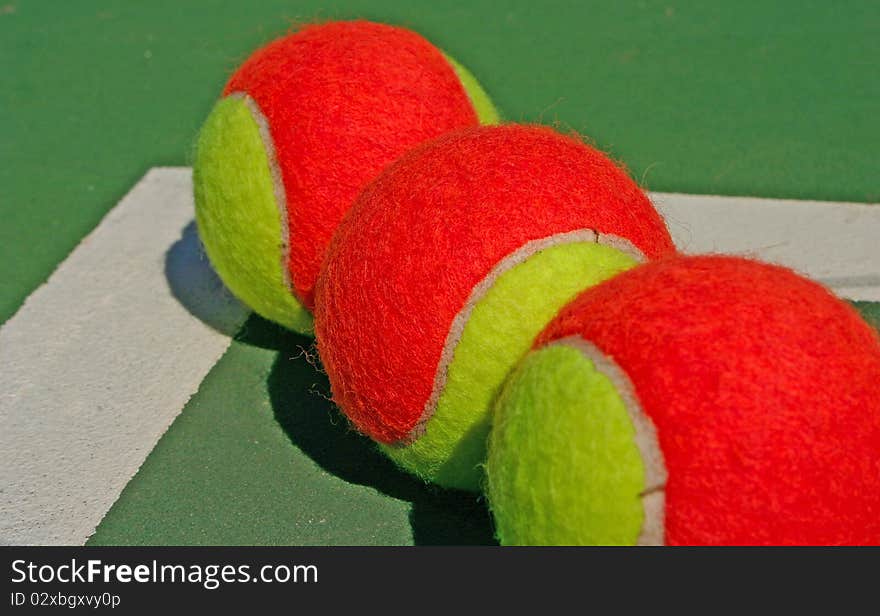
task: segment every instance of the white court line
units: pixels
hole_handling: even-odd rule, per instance
[[[199,253],[194,228],[190,169],[182,168],[152,169],[1,329],[0,337],[0,544],[83,544],[228,345],[230,336],[247,316],[246,310],[226,293]],[[880,301],[880,206],[665,194],[652,194],[680,248],[688,252],[726,252],[745,254],[784,264],[823,281],[848,298]]]
[[[83,544],[161,436],[229,345],[230,338],[195,316],[173,295],[174,286],[192,311],[204,311],[203,318],[225,332],[235,331],[248,314],[211,275],[199,256],[192,227],[187,228],[193,217],[189,169],[152,169],[0,329],[0,544]]]
[[[785,265],[828,286],[841,296],[853,300],[880,301],[880,205],[712,196],[654,193],[652,199],[665,218],[676,244],[683,252],[694,253],[719,252],[755,257],[773,263]]]

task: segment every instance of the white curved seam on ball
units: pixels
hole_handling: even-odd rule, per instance
[[[609,379],[623,403],[635,432],[634,441],[644,465],[645,473],[645,487],[639,495],[644,513],[643,524],[636,542],[637,545],[663,545],[665,524],[665,488],[668,476],[663,455],[659,445],[656,428],[652,420],[643,410],[631,381],[627,375],[613,359],[600,350],[596,345],[579,336],[570,336],[555,340],[546,346],[567,346],[576,350],[592,363],[595,369]]]
[[[404,446],[411,444],[423,435],[429,422],[434,414],[447,381],[449,368],[454,359],[454,354],[472,312],[493,286],[499,277],[543,250],[563,244],[590,243],[606,245],[626,253],[642,263],[646,260],[642,252],[626,239],[612,234],[602,234],[593,229],[580,229],[556,234],[530,241],[505,257],[474,287],[463,307],[456,315],[451,324],[443,347],[435,374],[432,390],[419,419],[407,435],[391,445]]]
[[[301,303],[301,299],[296,292],[287,266],[290,248],[290,233],[286,193],[283,182],[282,175],[268,121],[255,100],[245,92],[237,91],[229,93],[228,97],[243,100],[257,126],[266,153],[274,195],[279,217],[281,232],[280,255],[280,266],[283,283],[289,292]]]

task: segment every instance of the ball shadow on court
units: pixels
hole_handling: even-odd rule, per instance
[[[213,270],[200,244],[195,224],[191,222],[181,232],[181,237],[167,250],[165,258],[165,274],[171,293],[188,311],[208,326],[247,345],[278,351],[266,383],[275,418],[292,443],[327,472],[347,482],[371,487],[388,496],[411,503],[410,521],[415,544],[495,544],[491,519],[481,495],[441,489],[427,484],[400,470],[367,438],[355,432],[329,398],[329,383],[319,363],[313,339],[289,331],[252,314],[234,298]]]
[[[371,487],[388,496],[411,503],[410,519],[414,543],[424,545],[482,545],[495,543],[491,520],[484,499],[478,494],[442,489],[425,483],[401,470],[377,449],[372,441],[354,431],[346,419],[329,399],[330,385],[318,361],[313,340],[286,331],[257,317],[252,317],[239,335],[242,341],[263,346],[270,340],[278,342],[279,351],[268,377],[268,390],[275,417],[293,444],[327,472],[347,482]]]

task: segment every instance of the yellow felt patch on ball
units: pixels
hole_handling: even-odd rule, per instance
[[[223,99],[208,118],[199,141],[195,164],[195,194],[199,233],[218,274],[235,295],[262,316],[302,333],[311,333],[314,287],[327,247],[339,223],[362,190],[388,166],[413,147],[453,130],[499,121],[496,109],[470,72],[418,34],[407,29],[365,21],[341,21],[307,25],[258,49],[236,70],[223,89]]]
[[[285,214],[276,197],[269,157],[253,108],[244,96],[230,96],[218,101],[202,128],[197,145],[193,176],[196,205],[196,217],[200,237],[213,267],[230,290],[242,301],[262,316],[298,332],[311,332],[312,316],[290,292],[284,273],[284,247],[287,231],[282,226]]]
[[[450,341],[454,349],[436,407],[421,436],[410,444],[399,446],[382,445],[383,450],[400,465],[425,479],[445,486],[479,491],[482,481],[492,402],[509,371],[530,347],[535,337],[560,309],[580,291],[635,265],[637,261],[633,256],[607,245],[583,241],[567,241],[561,238],[558,243],[550,243],[535,252],[513,257],[514,266],[496,276],[489,287],[479,294],[460,331],[460,337]],[[501,263],[501,269],[510,264]]]
[[[512,374],[498,401],[489,446],[487,492],[499,540],[504,545],[634,545],[638,540],[645,518],[640,496],[645,486],[645,469],[636,440],[635,430],[615,383],[578,349],[564,345],[554,345],[530,353]]]

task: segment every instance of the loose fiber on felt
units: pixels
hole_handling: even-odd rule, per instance
[[[544,127],[508,125],[467,129],[445,135],[411,151],[367,187],[340,226],[330,246],[316,290],[316,333],[321,354],[331,382],[334,398],[357,428],[383,444],[407,445],[426,410],[445,343],[452,324],[474,290],[500,262],[530,242],[580,230],[623,238],[648,259],[675,252],[664,224],[643,192],[606,156],[575,139]],[[615,266],[596,264],[597,272],[587,276],[584,266],[565,268],[582,281],[572,293],[628,267],[614,257]],[[522,291],[539,295],[560,281],[538,276]],[[519,306],[508,298],[497,318],[516,320]],[[502,341],[487,339],[480,350],[490,359]],[[444,447],[453,450],[463,435],[453,432]],[[476,488],[472,480],[456,487]],[[474,414],[487,413],[489,409],[474,409]],[[523,352],[529,347],[530,337],[524,341]]]
[[[629,378],[643,410],[655,425],[668,476],[665,491],[665,542],[673,544],[880,544],[880,338],[853,309],[817,284],[780,267],[734,257],[704,256],[671,258],[639,266],[586,291],[564,309],[536,341],[535,348],[572,336],[582,337],[614,361]],[[546,444],[548,455],[562,455],[591,435],[561,429],[559,438]],[[499,404],[496,419],[505,412]]]
[[[255,101],[268,121],[286,195],[290,238],[287,264],[296,295],[308,309],[313,309],[313,287],[325,249],[338,223],[361,189],[387,165],[416,144],[455,128],[478,124],[478,115],[460,78],[443,53],[418,34],[402,28],[362,21],[314,24],[271,43],[256,52],[231,76],[223,95],[243,91]],[[498,119],[479,86],[475,95],[489,120]],[[469,76],[473,88],[476,82]]]

